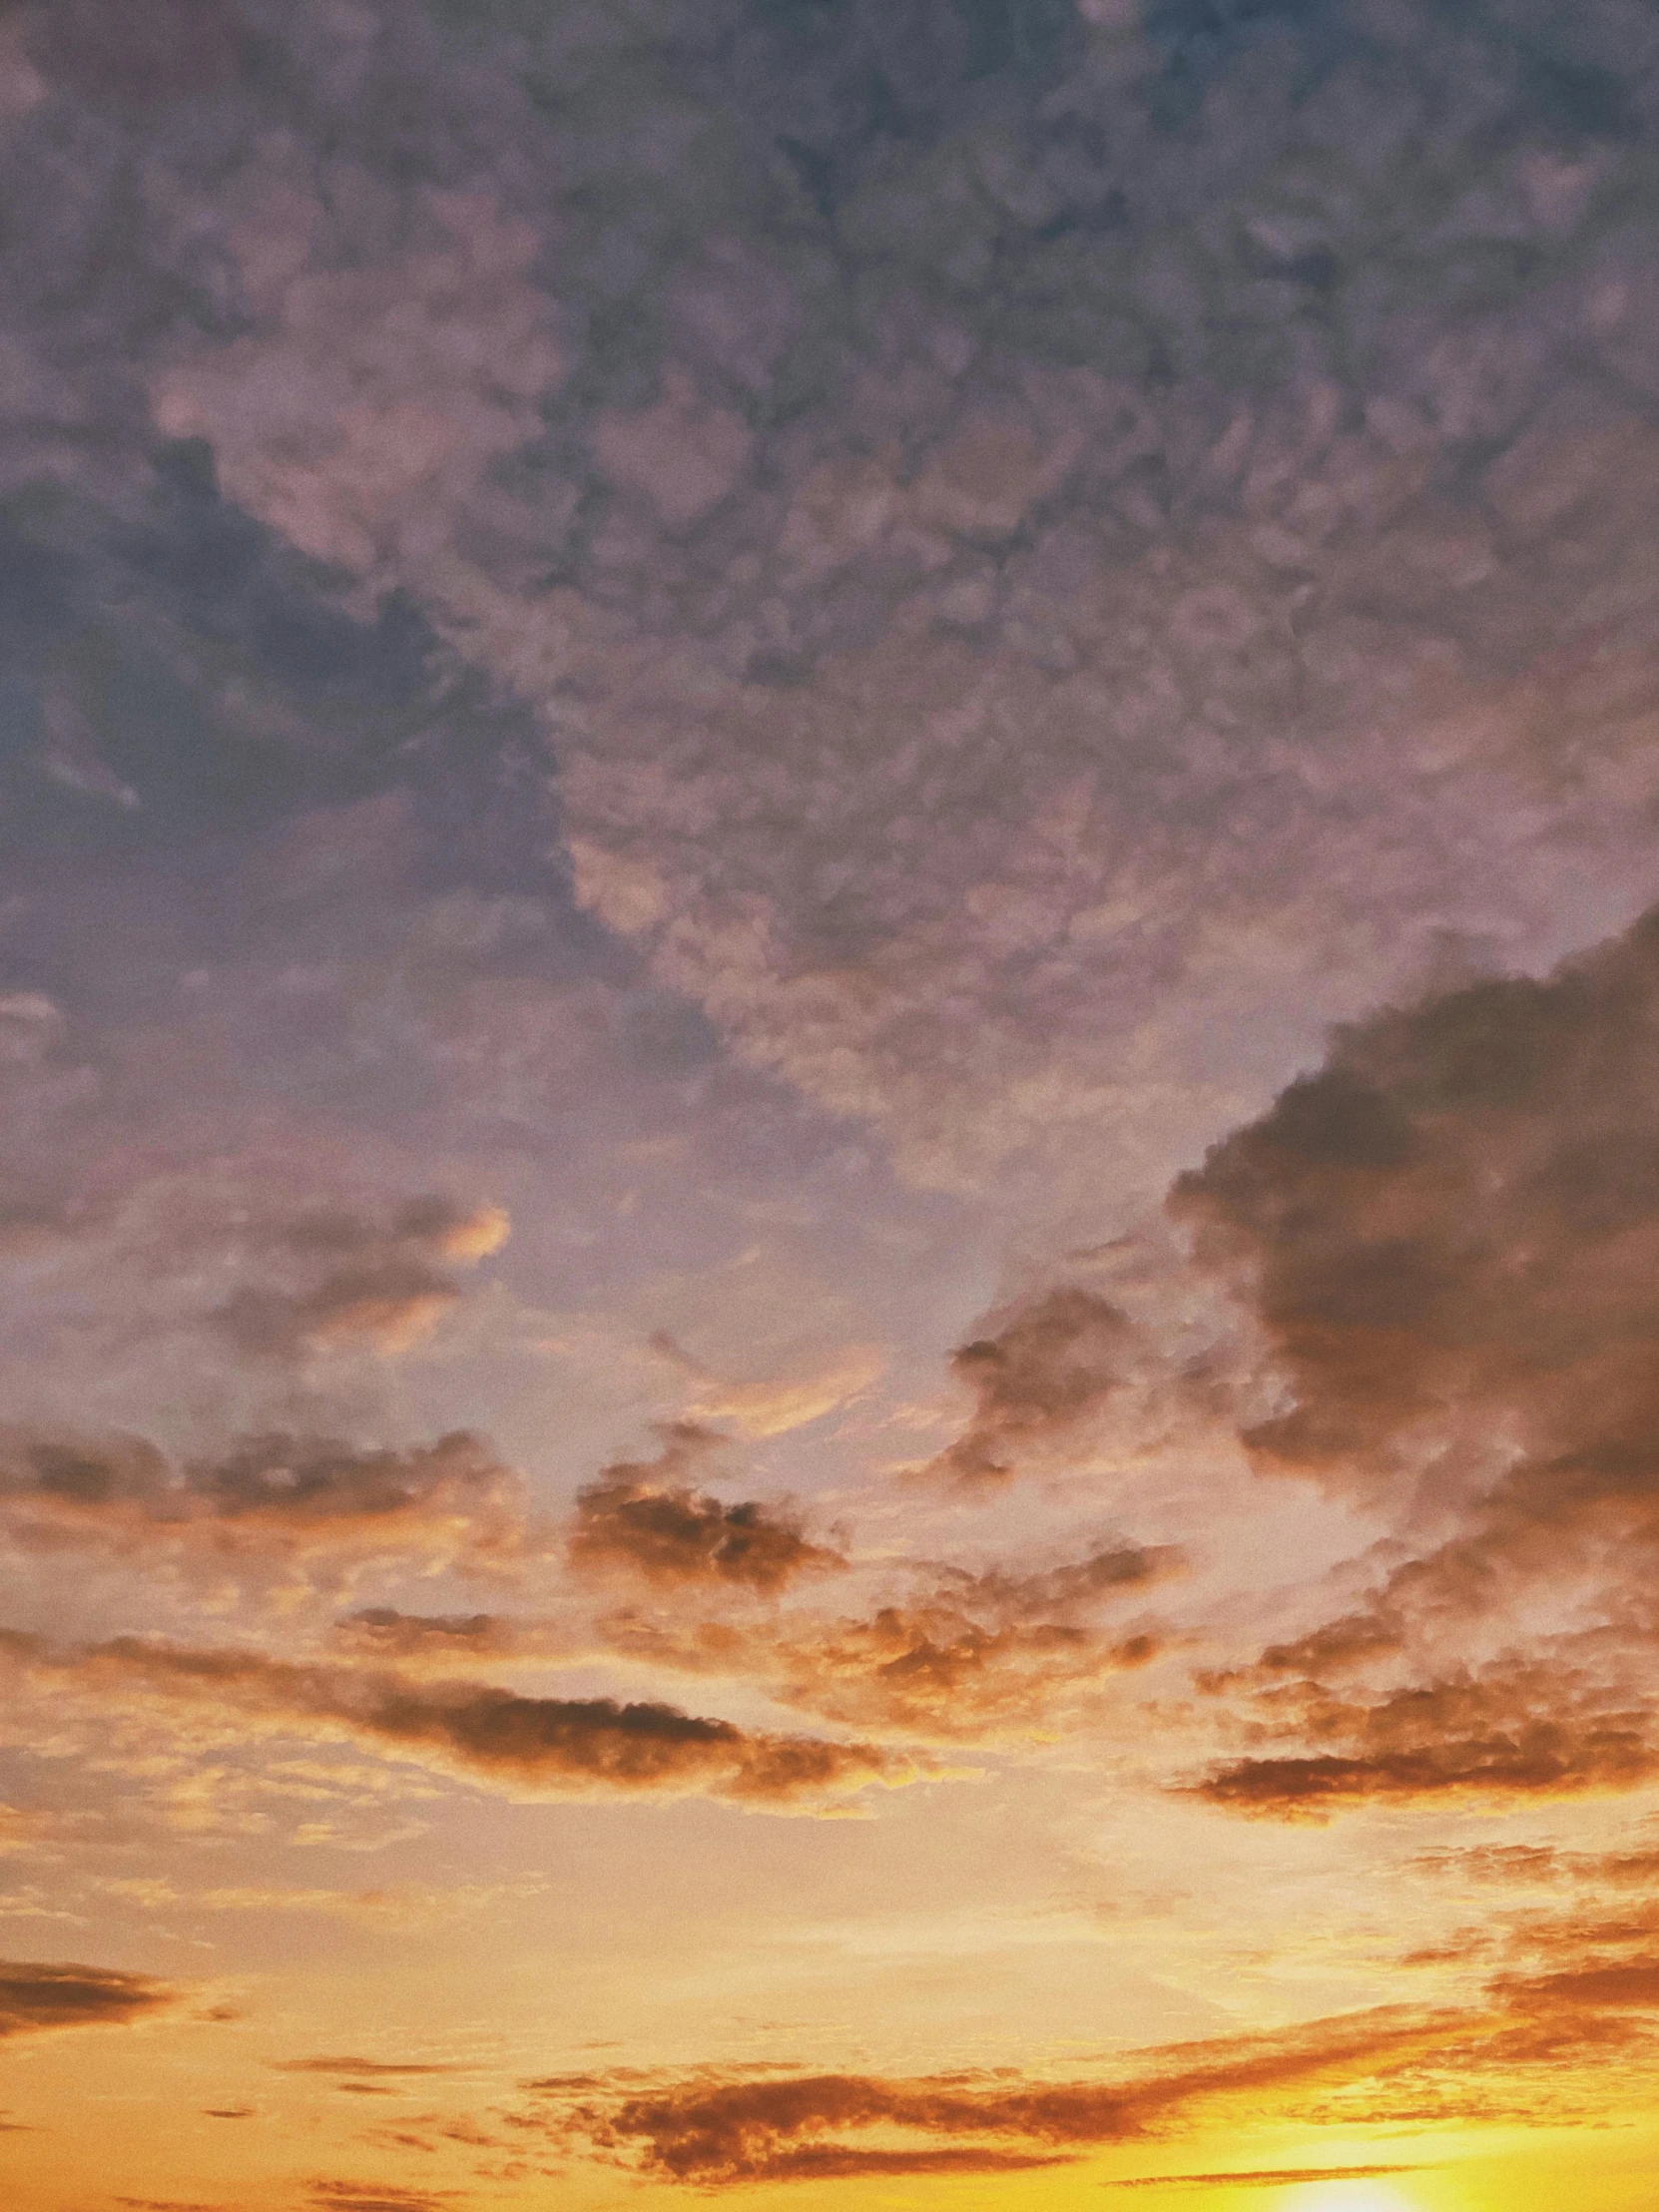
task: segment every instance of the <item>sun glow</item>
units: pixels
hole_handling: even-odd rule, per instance
[[[1419,2202],[1395,2186],[1367,2180],[1337,2180],[1288,2187],[1279,2201],[1283,2212],[1420,2212]]]

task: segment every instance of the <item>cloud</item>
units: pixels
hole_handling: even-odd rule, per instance
[[[1623,1709],[1605,1707],[1556,1666],[1510,1664],[1465,1677],[1398,1689],[1372,1705],[1343,1702],[1309,1683],[1277,1726],[1302,1740],[1332,1747],[1280,1756],[1254,1755],[1222,1766],[1196,1788],[1199,1795],[1230,1810],[1282,1817],[1321,1817],[1345,1805],[1376,1801],[1407,1803],[1547,1799],[1636,1789],[1659,1773],[1659,1761],[1645,1700]]]
[[[428,1566],[451,1564],[475,1570],[504,1567],[523,1550],[526,1540],[523,1484],[478,1437],[457,1430],[427,1445],[381,1448],[282,1435],[244,1438],[215,1458],[175,1463],[152,1444],[136,1436],[81,1437],[14,1430],[0,1434],[0,1532],[25,1551],[84,1549],[221,1563],[234,1558],[295,1561],[397,1556]]]
[[[183,1992],[150,1976],[75,1964],[42,1963],[0,1960],[0,2040],[81,2026],[125,2024],[178,2003]]]
[[[543,1624],[521,1622],[488,1613],[438,1616],[407,1614],[389,1606],[362,1609],[335,1624],[334,1642],[353,1657],[408,1663],[416,1661],[494,1660],[537,1652]]]
[[[1419,1854],[1411,1864],[1428,1872],[1459,1875],[1483,1883],[1535,1884],[1574,1880],[1615,1887],[1648,1887],[1659,1875],[1659,1848],[1643,1848],[1597,1853],[1572,1852],[1540,1845],[1493,1845],[1440,1850]]]
[[[1130,1374],[1135,1335],[1127,1316],[1114,1303],[1077,1286],[1060,1286],[1021,1306],[992,1333],[961,1346],[951,1357],[952,1371],[974,1395],[974,1410],[964,1433],[931,1463],[931,1471],[972,1486],[1007,1479],[1019,1455],[1059,1434],[1108,1402]]]
[[[1357,2083],[1410,2068],[1470,2031],[1469,2016],[1389,2011],[1335,2016],[1276,2034],[1238,2037],[1148,2054],[1144,2070],[1098,2081],[1053,2081],[969,2073],[913,2078],[837,2074],[744,2077],[709,2068],[655,2087],[554,2078],[526,2085],[546,2099],[538,2108],[549,2131],[656,2177],[718,2187],[836,2173],[926,2172],[943,2146],[961,2163],[943,2170],[999,2170],[984,2155],[998,2150],[1035,2163],[1061,2162],[1087,2149],[1166,2131],[1201,2107],[1236,2098],[1252,2104],[1316,2084]]]
[[[131,2208],[131,2212],[230,2212],[230,2208],[221,2203],[215,2204],[174,2199],[141,2198],[123,2195],[115,2197],[114,2202],[124,2207]]]
[[[1659,1113],[1652,1102],[1659,1055],[1649,1033],[1659,1002],[1659,915],[1545,979],[1482,983],[1343,1031],[1322,1070],[1291,1085],[1269,1115],[1226,1140],[1176,1186],[1171,1205],[1193,1231],[1200,1263],[1238,1282],[1294,1403],[1246,1434],[1259,1459],[1362,1490],[1393,1474],[1428,1468],[1453,1492],[1481,1482],[1491,1534],[1604,1519],[1640,1529],[1651,1489],[1644,1446],[1656,1403],[1645,1351],[1659,1325],[1650,1260],[1659,1247]]]
[[[452,2073],[468,2069],[449,2063],[385,2061],[351,2056],[315,2056],[275,2062],[276,2071],[313,2073],[342,2077],[421,2076]]]
[[[31,11],[29,54],[44,76],[95,106],[151,108],[159,103],[219,93],[238,78],[247,55],[248,27],[231,0],[156,0],[136,12],[113,0],[53,0],[51,5]]]
[[[782,1703],[839,1724],[927,1740],[968,1742],[1050,1728],[1065,1697],[1158,1657],[1163,1638],[1146,1627],[1113,1636],[1101,1633],[1095,1618],[1102,1605],[1144,1592],[1179,1566],[1169,1547],[1108,1544],[1078,1560],[1040,1572],[932,1570],[922,1590],[858,1616],[832,1616],[797,1609],[760,1621],[674,1619],[624,1609],[602,1619],[599,1630],[615,1649],[659,1666],[755,1681]]]
[[[738,1382],[718,1375],[688,1355],[671,1334],[658,1329],[650,1338],[651,1349],[672,1363],[694,1382],[685,1418],[695,1421],[730,1421],[743,1435],[762,1440],[810,1424],[866,1389],[877,1379],[885,1363],[880,1347],[851,1346],[803,1373],[781,1375],[762,1381]]]
[[[568,1556],[576,1570],[592,1574],[622,1571],[665,1586],[718,1583],[775,1592],[803,1574],[841,1569],[846,1563],[841,1554],[810,1542],[789,1510],[750,1501],[731,1505],[676,1480],[725,1440],[696,1424],[681,1422],[662,1428],[663,1449],[656,1461],[616,1463],[578,1492],[576,1521],[568,1541]]]
[[[1221,1767],[1202,1788],[1217,1804],[1282,1813],[1374,1799],[1548,1796],[1639,1787],[1656,1769],[1645,1715],[1659,1615],[1649,1593],[1659,1542],[1659,1480],[1650,1442],[1659,1414],[1653,1348],[1659,1343],[1659,917],[1652,916],[1543,979],[1482,982],[1380,1014],[1339,1033],[1322,1068],[1290,1085],[1268,1115],[1231,1135],[1174,1186],[1170,1210],[1191,1235],[1197,1266],[1231,1286],[1260,1352],[1254,1389],[1270,1410],[1244,1422],[1243,1442],[1262,1473],[1303,1475],[1396,1523],[1382,1579],[1333,1617],[1264,1649],[1254,1664],[1201,1678],[1213,1695],[1243,1698],[1257,1735],[1305,1742]],[[1562,1620],[1598,1624],[1544,1636],[1527,1614],[1546,1593]]]
[[[1429,2009],[1395,2006],[1319,2017],[1272,2032],[1240,2032],[1134,2054],[1112,2073],[1068,2081],[1003,2071],[913,2077],[702,2068],[677,2074],[550,2077],[525,2084],[531,2101],[516,2119],[567,2145],[649,2176],[713,2188],[840,2173],[923,2172],[941,2149],[957,2155],[964,2173],[988,2150],[1061,2161],[1110,2144],[1163,2140],[1237,2116],[1238,2123],[1339,2129],[1346,2150],[1354,2127],[1568,2121],[1629,2110],[1629,2098],[1650,2084],[1659,2045],[1659,1964],[1650,1952],[1547,1972],[1498,1973],[1466,2003]],[[1277,2186],[1423,2170],[1382,2161],[1301,2168],[1135,2177],[1110,2187]]]
[[[699,1564],[656,1579],[662,1601],[653,1609],[629,1605],[601,1614],[592,1630],[555,1619],[493,1614],[421,1616],[386,1607],[365,1608],[335,1624],[334,1643],[352,1657],[427,1668],[466,1662],[573,1660],[601,1649],[668,1671],[741,1680],[784,1704],[838,1725],[920,1740],[967,1742],[1050,1729],[1066,1699],[1158,1658],[1167,1638],[1146,1621],[1107,1632],[1099,1621],[1104,1608],[1144,1597],[1184,1564],[1175,1547],[1109,1542],[1058,1565],[1022,1572],[1004,1566],[975,1571],[929,1564],[912,1570],[910,1591],[863,1614],[831,1614],[801,1605],[768,1609],[723,1603],[730,1586],[720,1573]],[[671,1522],[677,1545],[684,1519],[691,1518],[698,1548],[723,1537],[726,1521],[712,1512]],[[772,1597],[775,1583],[743,1580],[733,1595]]]
[[[1538,958],[1574,909],[1573,849],[1596,836],[1610,907],[1645,879],[1640,726],[1654,703],[1646,539],[1657,451],[1643,396],[1655,291],[1651,248],[1627,226],[1641,156],[1623,121],[1652,101],[1653,46],[1622,12],[1582,10],[1570,33],[1535,4],[1334,38],[1299,11],[1264,11],[1213,39],[1114,30],[1071,14],[925,12],[905,36],[673,5],[660,36],[700,62],[668,83],[632,66],[626,27],[547,26],[551,76],[528,97],[523,51],[499,22],[301,15],[265,33],[329,143],[310,149],[242,102],[222,174],[201,177],[184,120],[145,143],[166,190],[123,277],[155,310],[121,322],[156,425],[209,445],[230,498],[373,596],[394,587],[555,725],[578,892],[753,1060],[882,1129],[913,1175],[968,1183],[1022,1157],[1077,1190],[1150,1185],[1338,1017],[1410,980],[1452,939]],[[659,166],[568,164],[590,67],[614,104],[615,139]],[[85,320],[42,276],[24,350],[69,361]],[[1401,239],[1398,209],[1430,195],[1442,254]],[[88,231],[117,203],[115,182],[86,185]],[[1566,121],[1562,81],[1611,87]],[[1334,158],[1343,190],[1290,185]]]
[[[341,2180],[314,2180],[308,2184],[311,2203],[319,2212],[442,2212],[463,2198],[465,2192],[447,2189],[411,2189],[392,2183],[364,2183]]]
[[[170,436],[210,438],[227,493],[314,558],[387,585],[402,565],[441,544],[459,508],[503,509],[484,481],[489,466],[536,434],[538,404],[558,386],[565,366],[547,296],[524,276],[540,243],[530,225],[509,217],[490,190],[416,192],[418,242],[399,258],[356,269],[307,266],[330,226],[305,165],[268,141],[263,181],[245,169],[228,237],[248,294],[263,320],[261,332],[164,369],[152,392],[156,419]],[[262,222],[252,203],[262,181],[268,198]]]
[[[492,1204],[464,1210],[440,1196],[410,1201],[386,1224],[375,1224],[343,1210],[302,1216],[286,1227],[279,1259],[320,1278],[299,1289],[267,1285],[244,1286],[213,1317],[220,1332],[244,1354],[293,1360],[309,1356],[367,1351],[391,1358],[424,1341],[463,1295],[450,1270],[438,1262],[470,1268],[500,1249],[511,1228],[505,1210]]]
[[[828,1810],[869,1785],[899,1786],[919,1778],[917,1762],[871,1744],[756,1733],[659,1703],[527,1697],[502,1689],[460,1682],[415,1682],[388,1672],[294,1664],[247,1650],[190,1647],[126,1637],[57,1654],[35,1638],[5,1632],[6,1658],[34,1677],[82,1691],[105,1706],[130,1704],[137,1698],[185,1699],[217,1713],[247,1715],[274,1730],[341,1734],[523,1797],[702,1796],[761,1811]]]

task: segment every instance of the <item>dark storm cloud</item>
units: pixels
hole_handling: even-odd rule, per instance
[[[477,1437],[459,1430],[426,1445],[379,1449],[330,1439],[270,1435],[242,1439],[214,1458],[177,1463],[147,1440],[135,1436],[91,1437],[14,1430],[0,1433],[0,1532],[19,1548],[42,1551],[84,1548],[222,1562],[233,1555],[296,1559],[365,1553],[451,1559],[464,1567],[504,1566],[527,1542],[522,1481]]]
[[[461,1682],[417,1683],[387,1672],[297,1664],[247,1650],[196,1648],[126,1637],[57,1653],[36,1638],[5,1631],[0,1642],[9,1661],[35,1680],[60,1683],[113,1710],[154,1710],[157,1698],[210,1716],[243,1713],[276,1731],[344,1733],[364,1742],[528,1797],[703,1796],[759,1810],[814,1811],[872,1784],[902,1785],[919,1777],[917,1762],[876,1746],[754,1732],[658,1703],[528,1697],[493,1687]]]
[[[600,1574],[620,1570],[666,1586],[726,1583],[763,1592],[776,1592],[804,1573],[840,1569],[847,1563],[839,1553],[809,1541],[789,1508],[752,1501],[728,1504],[679,1480],[725,1440],[695,1424],[682,1422],[662,1428],[663,1451],[653,1462],[617,1462],[578,1492],[576,1520],[568,1541],[569,1561],[580,1571]]]
[[[124,2024],[177,2003],[182,1992],[150,1976],[74,1964],[42,1963],[0,1960],[0,2039],[98,2024]]]
[[[951,1370],[972,1393],[976,1404],[965,1433],[932,1462],[930,1471],[973,1486],[1010,1477],[1021,1454],[1063,1433],[1069,1425],[1105,1404],[1129,1377],[1135,1336],[1128,1318],[1111,1302],[1076,1286],[1061,1286],[1020,1307],[992,1334],[966,1343],[951,1355]]]

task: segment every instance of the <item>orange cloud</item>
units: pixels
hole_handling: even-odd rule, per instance
[[[40,1678],[65,1682],[107,1701],[152,1694],[249,1714],[275,1727],[338,1731],[474,1779],[483,1777],[518,1794],[551,1797],[607,1795],[704,1796],[760,1810],[822,1809],[873,1783],[897,1785],[917,1778],[916,1763],[873,1745],[746,1732],[728,1721],[700,1718],[665,1704],[537,1698],[474,1683],[419,1683],[385,1672],[292,1664],[247,1650],[196,1648],[126,1638],[56,1654],[37,1639],[5,1631],[0,1640],[11,1663]]]
[[[476,1436],[458,1430],[427,1444],[392,1450],[276,1434],[242,1439],[217,1458],[175,1464],[145,1439],[123,1435],[89,1438],[15,1430],[0,1434],[0,1534],[23,1550],[85,1549],[190,1555],[221,1561],[234,1555],[297,1559],[325,1555],[400,1554],[473,1566],[505,1563],[525,1542],[523,1483]]]
[[[641,2088],[636,2077],[555,2077],[526,2085],[539,2099],[531,2111],[552,2134],[651,2175],[710,2186],[843,2174],[1006,2170],[1014,2164],[1058,2163],[1086,2149],[1158,2132],[1199,2105],[1325,2083],[1352,2082],[1408,2068],[1469,2030],[1465,2016],[1384,2010],[1318,2020],[1278,2034],[1236,2037],[1151,2054],[1144,2070],[1114,2079],[1057,2082],[970,2073],[909,2078],[841,2074],[741,2076],[708,2069]]]
[[[0,1960],[0,2040],[89,2025],[128,2023],[178,2002],[182,1992],[152,1977],[83,1965]]]
[[[1112,1636],[1101,1633],[1094,1617],[1101,1605],[1148,1588],[1177,1563],[1170,1549],[1107,1544],[1080,1560],[1032,1574],[935,1570],[930,1587],[861,1616],[838,1618],[799,1611],[753,1622],[693,1621],[618,1611],[600,1623],[614,1647],[659,1665],[696,1673],[725,1673],[760,1681],[779,1701],[842,1725],[900,1733],[937,1741],[969,1741],[1043,1726],[1061,1694],[1150,1662],[1163,1646],[1148,1629]]]
[[[1659,1749],[1653,1745],[1646,1711],[1604,1709],[1554,1671],[1542,1668],[1497,1667],[1475,1676],[1400,1689],[1370,1706],[1329,1699],[1312,1683],[1298,1700],[1285,1732],[1328,1743],[1334,1748],[1286,1755],[1251,1756],[1222,1766],[1197,1786],[1197,1794],[1230,1810],[1282,1817],[1322,1817],[1341,1805],[1377,1800],[1403,1802],[1565,1797],[1600,1790],[1629,1790],[1659,1774]]]
[[[1624,2109],[1659,2064],[1659,1962],[1650,1956],[1609,1966],[1493,1979],[1478,2002],[1434,2010],[1388,2007],[1314,2019],[1277,2032],[1237,2034],[1145,2052],[1113,2076],[1057,2081],[1001,2071],[910,2077],[703,2069],[649,2079],[636,2071],[551,2077],[525,2084],[530,2101],[517,2123],[542,2128],[556,2141],[645,2175],[708,2187],[833,2176],[993,2171],[1073,2159],[1098,2146],[1168,2137],[1234,2110],[1253,2121],[1316,2126],[1535,2117]],[[1276,2186],[1421,2170],[1384,2162],[1138,2177],[1111,2186]]]
[[[578,1493],[576,1521],[567,1545],[572,1566],[588,1573],[622,1571],[662,1585],[724,1583],[772,1593],[804,1573],[837,1570],[846,1564],[841,1554],[810,1542],[789,1510],[752,1501],[729,1505],[676,1479],[723,1440],[691,1422],[664,1426],[662,1452],[655,1461],[615,1463]]]

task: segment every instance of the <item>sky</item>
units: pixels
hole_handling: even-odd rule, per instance
[[[1650,2212],[1659,2178],[1659,20],[1648,0],[0,0],[0,2171],[10,2212]]]

